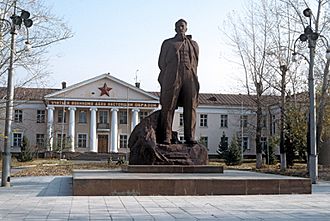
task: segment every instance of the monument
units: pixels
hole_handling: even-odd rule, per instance
[[[78,196],[127,195],[229,195],[270,194],[311,193],[311,183],[310,179],[291,177],[283,177],[271,175],[258,179],[254,176],[246,176],[246,172],[241,172],[239,177],[236,172],[223,174],[223,166],[209,166],[207,148],[195,140],[196,109],[198,104],[199,83],[197,77],[198,51],[198,44],[185,34],[187,27],[187,22],[181,19],[175,24],[176,36],[163,42],[159,58],[159,66],[161,71],[158,79],[161,86],[160,102],[162,106],[161,110],[155,112],[144,119],[136,126],[130,136],[128,145],[130,152],[129,165],[125,165],[120,172],[116,171],[73,171],[73,195]],[[184,128],[184,144],[177,139],[177,132],[172,131],[172,126],[174,111],[179,106],[183,106]]]
[[[166,39],[162,44],[158,63],[160,70],[158,80],[161,86],[160,98],[161,110],[153,113],[141,121],[135,128],[130,136],[128,145],[130,152],[129,164],[134,165],[208,165],[208,157],[207,148],[203,145],[198,143],[195,138],[196,116],[196,110],[198,103],[199,84],[197,74],[197,70],[199,51],[197,42],[192,39],[191,35],[186,35],[187,27],[187,22],[181,18],[175,24],[176,35],[172,38]],[[175,109],[179,107],[183,107],[184,139],[184,143],[178,141],[177,132],[172,131],[172,126]]]

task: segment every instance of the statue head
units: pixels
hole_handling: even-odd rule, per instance
[[[177,34],[185,34],[185,33],[187,30],[187,22],[183,19],[179,19],[175,24],[175,30]]]

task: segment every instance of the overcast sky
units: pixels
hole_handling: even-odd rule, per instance
[[[66,21],[74,33],[74,37],[51,48],[51,69],[53,73],[49,82],[49,87],[60,87],[61,81],[66,81],[68,86],[104,73],[110,73],[114,76],[129,83],[134,84],[136,75],[143,89],[149,91],[159,91],[160,87],[157,81],[159,70],[157,64],[162,40],[175,36],[174,24],[178,19],[183,18],[188,22],[188,29],[187,34],[191,34],[198,43],[200,48],[200,59],[198,69],[198,74],[202,92],[213,93],[234,93],[245,92],[242,86],[242,81],[244,74],[240,67],[231,62],[233,54],[231,49],[227,45],[220,29],[227,14],[233,10],[242,10],[244,0],[179,0],[85,0],[48,0],[44,2],[51,7],[53,12]]]

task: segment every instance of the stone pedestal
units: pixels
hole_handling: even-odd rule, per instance
[[[326,166],[330,166],[330,141],[329,139],[327,140],[321,144],[320,148],[319,149],[319,164]]]
[[[151,172],[146,169],[147,173],[134,172],[108,171],[77,170],[73,172],[73,196],[106,196],[110,195],[114,196],[137,195],[145,196],[160,195],[176,196],[191,195],[248,195],[271,194],[310,194],[312,185],[310,179],[295,177],[290,177],[241,171],[228,171],[224,173],[185,173],[171,172],[167,173]],[[168,166],[172,169],[175,167]]]
[[[192,165],[194,166],[186,165],[136,165],[128,165],[122,167],[122,171],[128,173],[193,173],[202,174],[200,173],[206,174],[223,173],[223,170],[224,171],[222,166],[200,165]]]

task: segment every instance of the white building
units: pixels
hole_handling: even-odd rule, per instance
[[[102,74],[91,79],[66,87],[64,82],[61,89],[19,88],[15,89],[15,102],[11,141],[13,152],[20,151],[23,135],[27,137],[31,145],[46,150],[59,150],[77,152],[95,152],[100,153],[117,152],[126,149],[129,136],[136,124],[150,113],[160,108],[158,93],[154,92],[147,92],[137,87],[120,80],[108,74]],[[202,142],[208,147],[210,155],[216,155],[220,141],[221,136],[225,135],[230,143],[233,136],[238,137],[245,150],[244,155],[255,155],[255,104],[251,97],[246,95],[210,94],[201,93],[199,99],[200,103],[197,112],[196,139]],[[264,111],[262,141],[265,146],[269,136],[275,132],[278,113],[275,108]],[[182,110],[180,107],[176,112],[173,124],[173,130],[178,131],[179,138],[183,140],[183,127]],[[6,88],[0,88],[0,95],[3,101],[5,100]],[[4,130],[4,117],[2,117],[0,129],[0,135]],[[2,102],[1,112],[4,116],[4,108],[5,102]],[[1,148],[3,148],[3,138],[1,138]],[[268,104],[271,97],[267,97]]]

